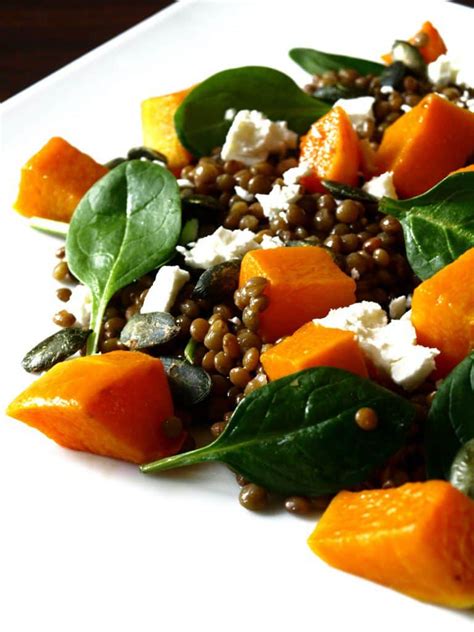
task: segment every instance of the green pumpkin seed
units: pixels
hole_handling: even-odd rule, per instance
[[[186,212],[190,214],[195,214],[199,215],[211,213],[215,216],[215,213],[223,209],[217,200],[211,196],[191,193],[191,194],[181,198],[182,208],[183,212]]]
[[[403,62],[399,61],[395,61],[384,70],[380,77],[380,86],[389,86],[396,90],[403,90],[403,81],[406,75],[407,75],[408,69]]]
[[[340,84],[329,86],[323,86],[315,91],[312,96],[332,104],[341,99],[347,99],[356,98],[364,94],[361,89],[354,87],[348,87]]]
[[[192,293],[192,298],[197,298],[208,299],[214,301],[220,301],[232,296],[239,284],[240,260],[232,260],[230,261],[221,263],[211,267],[201,274]]]
[[[112,159],[105,163],[104,166],[111,170],[123,163],[127,161],[127,159],[123,157],[118,157],[113,159]]]
[[[427,65],[422,56],[418,48],[408,42],[400,40],[396,40],[392,48],[392,57],[394,61],[399,61],[401,62],[414,73],[421,77],[426,76],[427,70]]]
[[[135,314],[127,323],[121,331],[120,340],[124,345],[134,350],[163,344],[175,338],[179,334],[180,329],[172,315],[166,312],[152,312],[143,314]]]
[[[458,452],[452,464],[450,472],[450,480],[451,484],[472,499],[474,499],[474,439],[471,439],[463,445],[461,449]]]
[[[179,240],[179,244],[184,246],[191,242],[195,241],[198,237],[199,223],[196,218],[192,218],[187,220],[182,229],[181,234]]]
[[[368,203],[377,203],[378,201],[376,197],[357,187],[353,187],[339,182],[323,179],[322,183],[327,190],[335,197],[338,199],[351,199],[357,201]]]
[[[60,330],[42,341],[30,350],[24,357],[21,363],[23,368],[28,372],[35,373],[46,371],[57,363],[66,359],[78,351],[84,346],[91,331],[75,327]]]
[[[187,361],[191,364],[194,364],[195,357],[195,353],[199,343],[192,338],[190,338],[190,339],[186,346],[184,350],[184,356]]]
[[[182,358],[166,357],[160,357],[168,377],[170,386],[173,396],[175,402],[181,405],[188,406],[198,404],[208,397],[211,390],[212,383],[209,374],[201,367],[192,365]]]
[[[142,159],[153,161],[157,161],[167,166],[168,161],[167,157],[163,154],[151,148],[143,146],[139,146],[141,147],[136,147],[129,150],[127,156],[127,160]]]

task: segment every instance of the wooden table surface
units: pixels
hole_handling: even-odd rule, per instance
[[[172,4],[171,0],[0,0],[0,102],[6,99],[96,47],[162,9]]]
[[[0,102],[13,95],[87,52],[162,9],[172,4],[171,0],[0,0]],[[474,7],[474,0],[460,0],[461,4]]]

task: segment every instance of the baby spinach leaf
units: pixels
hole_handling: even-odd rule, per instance
[[[135,160],[126,162],[116,167],[94,185],[81,200],[72,218],[66,241],[66,255],[69,267],[76,277],[90,288],[93,297],[91,323],[93,331],[88,341],[88,352],[93,353],[97,346],[97,339],[101,326],[104,310],[114,293],[141,276],[163,264],[172,256],[180,234],[181,224],[181,212],[179,190],[174,176],[164,168],[151,162]]]
[[[191,452],[171,457],[142,466],[143,472],[155,472],[205,461],[222,461],[250,480],[278,493],[313,495],[332,493],[363,481],[403,445],[406,431],[414,418],[414,407],[404,399],[368,380],[338,369],[319,367],[299,372],[272,382],[247,396],[238,406],[224,432],[211,444]],[[377,412],[379,423],[374,431],[364,431],[355,423],[354,414],[362,406],[371,407]]]
[[[238,111],[243,109],[258,110],[272,120],[286,120],[290,129],[300,134],[307,131],[313,122],[330,110],[330,104],[317,100],[303,92],[292,79],[283,73],[272,68],[256,66],[247,66],[222,71],[213,75],[194,88],[179,107],[175,115],[175,127],[182,144],[195,156],[208,155],[212,149],[223,144],[231,122],[225,118],[226,111],[232,108]]]
[[[393,215],[400,220],[403,228],[408,261],[415,272],[421,279],[427,279],[457,258],[474,245],[474,173],[464,172],[447,177],[428,191],[416,197],[403,200],[396,200],[386,197],[382,198],[379,207],[382,212]]]
[[[327,71],[338,71],[342,69],[351,69],[356,70],[359,74],[364,75],[371,74],[378,75],[386,68],[383,64],[360,58],[333,54],[308,48],[294,48],[289,51],[290,58],[312,75],[320,75]]]
[[[474,500],[474,439],[472,439],[463,445],[457,454],[451,466],[449,479],[452,485]]]
[[[474,439],[474,352],[470,353],[448,376],[441,385],[433,401],[426,425],[425,444],[427,473],[430,478],[449,478],[451,466],[456,455],[464,443]]]

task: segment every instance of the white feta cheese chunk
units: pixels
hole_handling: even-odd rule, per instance
[[[348,115],[354,128],[356,128],[362,124],[365,120],[369,119],[374,120],[373,105],[375,101],[374,97],[368,96],[359,97],[348,99],[340,99],[335,102],[334,107],[338,106],[344,109]]]
[[[390,85],[383,85],[382,87],[381,85],[380,92],[385,95],[392,93],[393,91],[394,93],[394,88]]]
[[[88,287],[82,284],[79,284],[72,289],[72,292],[70,297],[66,304],[62,303],[62,309],[65,309],[76,317],[76,326],[88,327],[90,323],[92,306],[92,295]]]
[[[408,300],[407,296],[402,295],[391,300],[389,304],[389,315],[391,319],[400,319],[406,312],[408,308]]]
[[[291,168],[287,170],[283,173],[283,178],[284,184],[288,186],[295,185],[300,183],[301,178],[311,175],[312,171],[311,167],[308,162],[302,160],[297,167]]]
[[[410,320],[405,316],[398,320],[394,320],[387,324],[387,316],[385,312],[378,304],[373,302],[363,301],[344,308],[331,310],[325,318],[313,320],[315,324],[351,331],[356,334],[358,342],[364,353],[377,368],[388,376],[397,384],[409,391],[418,387],[435,368],[435,358],[439,353],[438,349],[424,347],[417,344],[415,329]]]
[[[393,181],[393,172],[388,171],[381,174],[381,175],[374,177],[363,185],[363,190],[377,198],[380,199],[385,196],[390,198],[397,199],[397,195]]]
[[[266,160],[270,152],[281,153],[288,148],[295,148],[297,143],[297,134],[289,130],[285,121],[279,121],[273,122],[260,112],[253,110],[241,110],[234,117],[221,151],[221,159],[226,160],[235,160],[250,166]]]
[[[237,184],[234,188],[235,192],[240,198],[246,202],[252,202],[255,198],[254,194],[251,193],[242,187],[238,185]]]
[[[194,188],[195,186],[193,182],[186,178],[178,178],[177,181],[178,186],[180,189],[185,188]]]
[[[269,194],[256,194],[257,201],[261,204],[264,216],[270,219],[280,217],[285,220],[286,220],[290,204],[296,202],[301,196],[301,188],[299,184],[285,185],[274,184]]]
[[[163,312],[168,312],[175,302],[179,292],[184,285],[190,278],[190,274],[178,266],[162,266],[159,270],[153,283],[147,293],[142,307],[140,313]]]
[[[210,235],[197,240],[194,244],[189,244],[188,247],[182,246],[177,246],[177,250],[184,255],[186,264],[193,268],[201,268],[205,269],[231,259],[238,259],[243,257],[245,253],[251,250],[257,249],[261,246],[255,241],[255,234],[248,229],[240,230],[230,230],[220,226],[215,232]]]
[[[408,106],[410,105],[403,103],[400,107],[401,110],[405,113],[409,112],[412,108],[412,106]]]
[[[456,83],[458,78],[459,68],[458,64],[450,59],[444,54],[438,57],[435,61],[431,62],[428,66],[428,78],[435,84],[445,86],[452,83]]]
[[[285,243],[277,236],[271,236],[264,234],[260,246],[263,249],[268,249],[280,247],[285,247]]]

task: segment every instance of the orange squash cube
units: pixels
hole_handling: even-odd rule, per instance
[[[60,137],[54,137],[22,167],[20,185],[17,199],[14,205],[15,210],[27,217],[36,216],[58,221],[69,222],[77,204],[94,183],[107,173],[108,169],[74,147]]]
[[[420,600],[458,608],[468,608],[474,605],[474,502],[445,481],[432,480],[422,483],[408,483],[398,488],[370,490],[354,493],[343,491],[334,498],[320,520],[308,541],[312,551],[333,567],[389,587]]]
[[[364,377],[368,376],[365,360],[356,338],[352,332],[326,327],[309,322],[304,325],[293,334],[271,348],[260,356],[261,362],[270,380],[275,380],[290,374],[309,368],[319,366],[333,367],[343,369]]]
[[[463,167],[474,151],[474,113],[461,108],[436,94],[428,94],[418,104],[392,124],[385,132],[377,154],[378,165],[384,171],[392,171],[394,184],[399,197],[406,198],[418,195],[428,190],[454,170]]]
[[[466,357],[474,347],[474,248],[471,248],[453,262],[419,285],[413,293],[411,319],[416,331],[419,344],[438,348],[441,353],[436,359],[439,376],[444,376]]]
[[[263,293],[269,298],[269,306],[260,313],[260,333],[266,342],[272,342],[283,336],[292,334],[301,326],[313,318],[324,317],[331,308],[346,306],[355,302],[355,281],[342,272],[325,249],[317,247],[283,247],[277,248],[256,250],[246,253],[241,264],[239,287],[242,288],[251,277],[265,277],[269,282]]]
[[[64,447],[116,458],[139,464],[174,454],[180,449],[186,436],[184,431],[170,437],[164,430],[164,421],[173,415],[173,404],[165,371],[160,360],[139,352],[115,351],[105,354],[80,357],[59,363],[27,387],[8,407],[7,414],[39,430]]]
[[[141,107],[142,129],[144,145],[162,153],[168,158],[168,167],[178,177],[181,169],[191,162],[192,156],[181,143],[175,130],[174,116],[179,106],[192,89],[192,88],[174,93],[150,98],[142,102]]]

